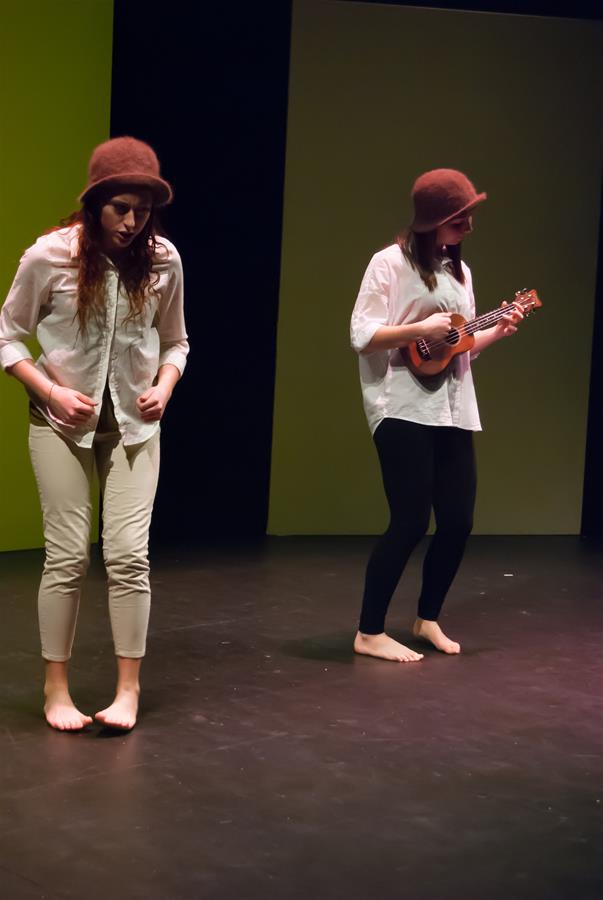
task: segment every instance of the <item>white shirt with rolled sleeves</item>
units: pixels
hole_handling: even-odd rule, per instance
[[[476,316],[470,269],[463,263],[465,285],[461,284],[444,268],[436,273],[437,286],[430,292],[417,272],[404,257],[399,246],[394,244],[374,254],[365,273],[351,319],[351,342],[359,357],[360,378],[365,411],[372,434],[384,418],[398,418],[426,425],[453,426],[478,432],[481,427],[471,369],[469,352],[456,355],[445,371],[439,375],[422,378],[415,376],[405,364],[399,349],[377,351],[367,354],[362,353],[379,327],[408,324],[424,319],[436,312],[458,313],[468,320]]]
[[[24,253],[10,291],[0,313],[0,365],[4,369],[32,356],[24,341],[34,333],[42,351],[35,364],[48,378],[60,385],[80,391],[96,402],[95,414],[79,429],[65,428],[37,398],[32,399],[46,420],[58,431],[81,447],[92,447],[105,386],[108,386],[124,445],[143,443],[159,430],[159,422],[144,423],[136,406],[136,399],[151,387],[161,366],[172,363],[182,374],[189,349],[183,314],[183,277],[180,257],[174,245],[164,237],[157,238],[158,248],[153,270],[159,277],[139,319],[123,324],[129,310],[129,302],[116,268],[108,261],[105,311],[100,320],[90,319],[86,334],[81,331],[77,314],[78,244],[80,225],[74,225],[42,236]]]

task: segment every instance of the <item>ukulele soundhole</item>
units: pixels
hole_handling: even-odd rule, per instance
[[[454,327],[448,334],[445,340],[448,345],[453,346],[459,343],[460,337],[459,331]]]

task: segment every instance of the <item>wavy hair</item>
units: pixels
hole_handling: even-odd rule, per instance
[[[105,290],[105,276],[107,268],[107,259],[102,249],[102,228],[100,220],[100,210],[107,198],[95,196],[83,203],[82,207],[65,218],[52,231],[78,224],[80,228],[78,250],[78,265],[77,314],[81,330],[85,333],[91,319],[100,319],[104,313],[106,301]],[[154,291],[159,278],[158,273],[153,273],[153,266],[157,253],[157,236],[163,233],[153,206],[149,218],[144,227],[120,257],[119,275],[128,297],[129,310],[122,324],[141,318],[148,296]]]

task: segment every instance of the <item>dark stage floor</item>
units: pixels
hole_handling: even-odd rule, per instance
[[[427,651],[423,663],[403,665],[355,657],[350,650],[369,539],[271,539],[258,548],[153,553],[154,602],[141,722],[131,735],[108,736],[95,727],[80,735],[59,734],[46,727],[40,713],[40,677],[34,609],[41,552],[0,554],[3,608],[0,661],[3,688],[1,729],[0,896],[5,900],[115,897],[119,900],[257,900],[355,900],[359,898],[426,900],[599,900],[603,895],[602,565],[600,553],[575,538],[474,538],[449,601],[444,627],[465,646],[460,658]],[[96,560],[89,579],[72,667],[74,695],[84,710],[93,712],[111,700],[113,665],[101,566]],[[393,608],[390,631],[408,642],[419,568],[414,561]]]

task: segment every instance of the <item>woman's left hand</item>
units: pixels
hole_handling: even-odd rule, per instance
[[[146,422],[160,421],[171,395],[171,390],[165,385],[158,384],[145,391],[136,401],[142,420]]]
[[[519,306],[514,304],[510,305],[505,301],[500,305],[504,307],[509,306],[509,313],[502,316],[497,323],[495,327],[497,334],[497,339],[509,336],[515,333],[519,324],[523,319],[524,315]]]

